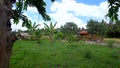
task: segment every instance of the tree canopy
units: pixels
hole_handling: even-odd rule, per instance
[[[100,22],[99,22],[95,20],[91,20],[93,19],[89,20],[86,26],[89,33],[98,34],[104,36],[107,31],[107,25],[104,21]]]
[[[118,13],[120,5],[120,0],[108,0],[109,5],[108,8],[109,8],[107,16],[113,21],[117,21],[118,19]]]
[[[63,26],[61,26],[61,32],[65,34],[70,34],[70,33],[74,34],[78,32],[79,30],[77,25],[73,22],[68,22]]]
[[[16,5],[16,9],[14,11],[13,9],[15,16],[14,14],[13,20],[14,18],[14,23],[18,24],[20,19],[23,20],[22,26],[25,26],[29,28],[31,24],[28,18],[26,18],[28,17],[24,15],[23,12],[24,11],[26,11],[29,5],[29,7],[36,7],[39,13],[40,15],[41,13],[41,15],[45,21],[49,21],[50,19],[51,18],[47,15],[46,10],[46,2],[45,4],[44,0],[19,0],[14,4]],[[51,0],[53,2],[56,0]]]

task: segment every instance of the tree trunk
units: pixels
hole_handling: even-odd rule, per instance
[[[5,68],[6,54],[6,35],[7,37],[6,32],[6,25],[7,21],[5,20],[7,20],[4,6],[3,4],[0,4],[0,68]]]
[[[10,0],[0,0],[0,68],[9,68],[9,63],[12,50],[13,43],[15,42],[16,38],[15,34],[11,33],[11,25],[10,20],[12,17],[10,16],[14,15],[12,13],[12,9],[11,5],[12,5],[10,2]]]

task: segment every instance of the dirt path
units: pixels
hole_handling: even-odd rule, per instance
[[[104,42],[100,42],[92,41],[84,41],[88,44],[95,44],[104,46],[108,46],[109,44]],[[120,44],[116,43],[113,43],[113,46],[120,47]]]

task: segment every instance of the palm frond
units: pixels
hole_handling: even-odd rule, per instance
[[[56,22],[53,27],[54,29],[55,27],[57,23],[58,22]]]
[[[50,27],[45,23],[44,22],[45,27],[49,29]]]

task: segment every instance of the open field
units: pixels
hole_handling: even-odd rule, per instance
[[[40,44],[38,44],[34,41],[18,41],[14,44],[13,53],[11,59],[11,61],[10,68],[120,68],[120,48],[118,47],[110,48],[107,46],[102,46],[95,44],[87,44],[81,41],[77,42],[73,42],[70,46],[70,44],[66,42],[56,41],[51,45],[48,40],[42,40]]]
[[[120,38],[104,38],[105,41],[110,41],[108,40],[116,41],[114,42],[120,43]]]

